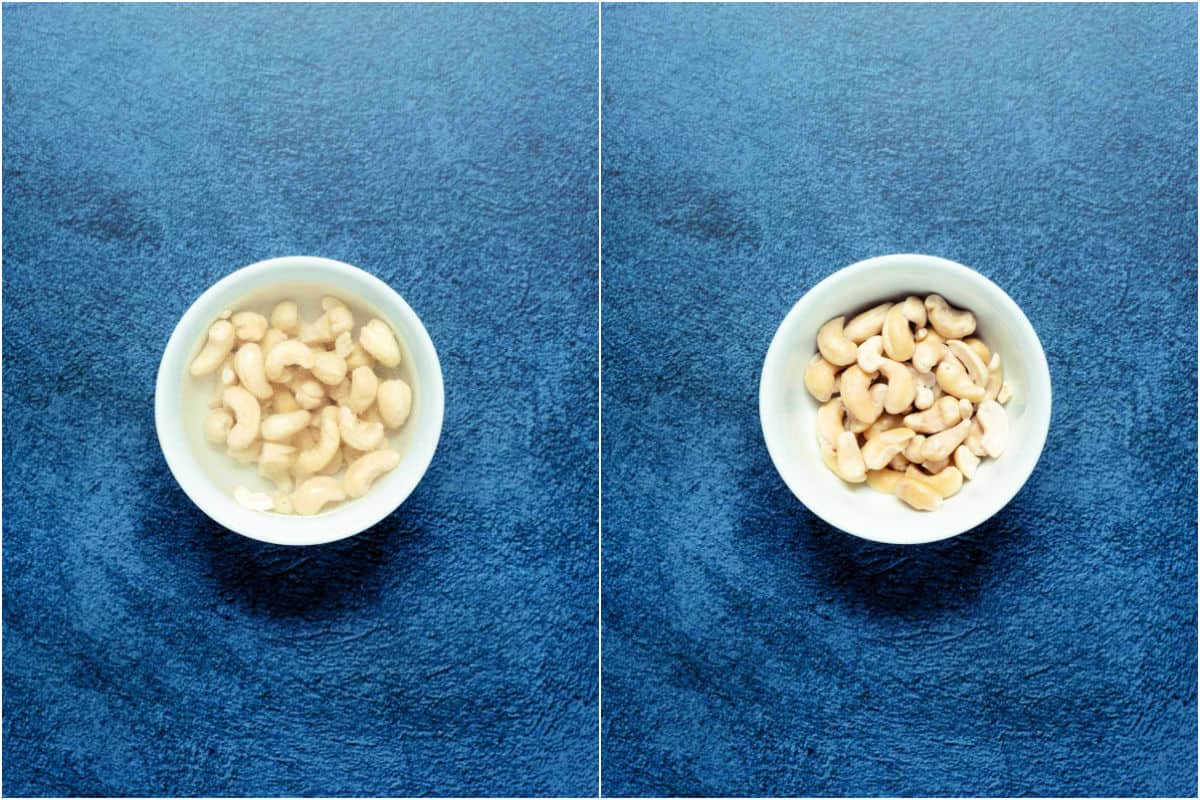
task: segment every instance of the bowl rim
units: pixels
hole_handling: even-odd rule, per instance
[[[914,253],[894,253],[864,259],[836,270],[808,289],[792,306],[774,333],[762,365],[759,384],[759,415],[762,434],[774,467],[794,496],[812,513],[834,528],[862,539],[886,544],[903,545],[925,544],[955,537],[984,523],[1005,508],[1028,481],[1041,457],[1048,434],[1053,405],[1053,387],[1047,360],[1039,337],[1024,312],[1002,288],[981,273],[955,261],[936,256]],[[783,382],[781,377],[787,353],[785,333],[803,317],[805,304],[809,297],[832,284],[880,269],[917,263],[954,273],[964,280],[978,284],[996,297],[1014,323],[1025,328],[1029,337],[1036,345],[1035,352],[1028,356],[1031,373],[1041,372],[1046,387],[1044,415],[1022,446],[1034,453],[1025,473],[1010,491],[997,494],[984,508],[980,515],[972,516],[968,524],[947,527],[925,536],[903,538],[884,532],[849,529],[828,518],[806,500],[806,484],[786,469],[782,442],[777,440],[773,425],[768,425],[768,416],[774,412],[771,388]]]
[[[427,472],[440,441],[444,419],[444,385],[440,360],[426,327],[402,296],[380,278],[358,267],[336,260],[316,256],[288,255],[258,261],[228,273],[206,289],[189,306],[174,327],[162,354],[155,382],[155,427],[161,450],[171,474],[192,503],[217,524],[246,537],[271,544],[293,546],[318,545],[349,538],[380,522],[406,501]],[[428,407],[426,423],[432,431],[414,438],[400,465],[408,464],[406,480],[386,493],[372,493],[311,517],[262,513],[243,508],[203,476],[203,470],[196,465],[177,410],[168,407],[172,399],[182,397],[183,387],[173,392],[170,384],[181,379],[172,366],[187,363],[187,354],[195,343],[186,332],[211,321],[207,306],[246,283],[260,281],[264,273],[283,269],[336,276],[340,281],[364,287],[364,300],[369,291],[369,303],[394,327],[403,329],[405,341],[415,362],[424,361],[427,368],[419,373],[421,402]],[[314,281],[313,277],[296,278],[281,275],[278,283]],[[257,291],[271,284],[267,281],[247,291]],[[376,495],[374,502],[363,502]]]

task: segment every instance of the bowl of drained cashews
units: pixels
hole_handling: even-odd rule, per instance
[[[1011,298],[990,280],[961,264],[927,255],[899,254],[867,259],[840,270],[813,287],[790,311],[773,338],[763,366],[759,394],[760,420],[771,459],[793,494],[814,513],[836,528],[865,539],[894,544],[919,544],[948,538],[980,525],[1008,504],[1033,473],[1048,432],[1052,400],[1049,370],[1041,344],[1029,320]]]
[[[285,545],[319,544],[351,536],[382,520],[408,498],[430,464],[440,436],[444,409],[442,373],[434,345],[417,315],[393,288],[361,269],[330,259],[298,256],[262,261],[234,272],[213,285],[185,313],[168,341],[157,376],[155,410],[157,432],[168,466],[187,495],[216,523],[253,539]]]

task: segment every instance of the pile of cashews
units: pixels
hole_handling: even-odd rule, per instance
[[[298,304],[290,299],[277,303],[268,317],[252,311],[226,311],[210,326],[203,348],[190,365],[191,376],[217,375],[216,393],[205,421],[205,437],[213,444],[225,447],[229,455],[240,464],[257,464],[257,472],[277,487],[271,494],[239,486],[233,492],[238,503],[252,510],[314,515],[328,505],[365,495],[378,477],[399,465],[401,455],[390,447],[385,430],[401,428],[408,419],[412,405],[412,389],[400,377],[381,377],[382,370],[397,368],[402,358],[398,340],[387,324],[376,318],[363,325],[354,341],[354,316],[344,302],[328,295],[320,301],[324,313],[312,323],[300,320]]]
[[[1002,455],[1008,436],[1008,421],[1004,406],[1013,393],[1003,379],[999,353],[993,353],[983,341],[973,335],[977,323],[973,312],[954,308],[941,296],[933,293],[923,300],[913,295],[898,303],[882,303],[847,320],[843,315],[826,322],[817,333],[818,352],[808,363],[804,378],[806,389],[821,405],[817,414],[818,441],[825,466],[844,481],[854,484],[865,482],[876,491],[892,494],[916,510],[932,511],[961,489],[964,479],[973,480],[982,459]]]

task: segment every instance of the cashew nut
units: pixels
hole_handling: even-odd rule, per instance
[[[909,467],[905,474],[905,478],[925,484],[934,490],[944,499],[951,497],[960,490],[963,482],[963,474],[955,467],[949,466],[939,470],[935,475],[928,475],[915,467]]]
[[[920,463],[924,461],[922,454],[923,447],[927,437],[917,433],[908,443],[903,453],[904,457],[911,463]]]
[[[357,449],[363,451],[373,450],[380,445],[384,437],[384,429],[382,424],[360,421],[350,408],[342,407],[338,409],[338,420],[341,437],[344,442]]]
[[[1005,404],[1012,398],[1012,389],[1008,383],[1003,383],[996,396],[995,401],[1001,404]]]
[[[342,453],[342,449],[339,447],[334,449],[333,455],[327,465],[319,470],[316,474],[327,475],[334,475],[340,471],[344,465],[344,461]]]
[[[336,478],[327,476],[316,476],[305,480],[292,494],[292,505],[295,512],[302,515],[313,515],[319,512],[325,504],[336,502],[346,499],[346,494]]]
[[[269,399],[274,391],[266,375],[262,351],[259,345],[253,342],[245,343],[235,352],[233,365],[236,375],[241,385],[258,399]]]
[[[911,361],[914,368],[921,372],[932,372],[938,363],[943,357],[946,351],[944,340],[935,332],[928,332],[926,336],[915,345]]]
[[[268,441],[264,443],[258,461],[258,474],[274,482],[279,490],[290,490],[292,486],[292,480],[289,473],[295,458],[296,447]]]
[[[225,444],[234,422],[233,416],[223,407],[210,412],[207,416],[205,422],[205,433],[207,441],[218,444]]]
[[[287,339],[287,334],[277,328],[269,328],[259,343],[265,358],[273,348]]]
[[[355,343],[351,352],[345,358],[349,369],[352,370],[362,366],[374,366],[375,361],[362,347],[360,343]]]
[[[911,507],[917,510],[928,511],[936,510],[942,503],[942,497],[936,490],[921,482],[905,477],[898,481],[894,487],[894,494]]]
[[[271,510],[274,504],[270,495],[260,492],[254,492],[242,484],[234,488],[233,494],[236,501],[242,506],[248,509],[261,512]]]
[[[310,410],[318,409],[325,401],[325,388],[317,381],[311,379],[295,380],[290,386],[294,394],[297,403],[300,407]]]
[[[973,348],[958,340],[950,340],[946,342],[947,347],[964,366],[973,382],[979,386],[987,386],[989,371],[986,363],[982,360]]]
[[[864,435],[868,440],[876,437],[882,433],[903,426],[903,418],[899,415],[887,413],[882,413],[878,419],[865,430]]]
[[[287,389],[280,389],[275,392],[272,398],[271,408],[273,413],[288,413],[300,410],[300,407],[291,391]]]
[[[353,328],[354,324],[353,316],[349,309],[334,298],[325,298],[322,303],[326,310],[326,316],[330,333],[335,341],[341,334],[350,332]],[[326,304],[325,300],[334,300],[332,304]]]
[[[908,296],[900,305],[904,317],[918,329],[922,329],[926,326],[927,320],[927,315],[924,303],[920,297],[914,296]]]
[[[354,350],[356,345],[349,331],[345,331],[337,335],[334,344],[334,352],[345,360]]]
[[[357,414],[362,415],[375,402],[379,385],[379,381],[372,369],[364,366],[356,369],[351,375],[351,386],[347,402],[348,407]]]
[[[255,312],[244,311],[233,314],[230,321],[234,325],[236,338],[244,342],[260,342],[267,332],[268,324],[266,317]]]
[[[884,303],[874,307],[855,316],[844,326],[844,335],[857,345],[874,336],[880,334],[886,316],[893,303]]]
[[[961,363],[952,353],[947,352],[938,366],[936,372],[939,387],[948,394],[976,403],[982,400],[985,394],[985,389],[972,381]]]
[[[842,401],[846,408],[855,419],[869,424],[875,421],[882,409],[877,411],[869,391],[871,382],[871,376],[864,372],[857,364],[853,364],[843,371],[840,378],[840,388]]]
[[[227,454],[240,464],[245,465],[253,463],[258,459],[263,444],[261,440],[257,439],[247,447],[243,448],[237,448],[227,447]]]
[[[903,472],[909,465],[911,463],[903,453],[897,453],[889,463],[888,467],[893,470]]]
[[[804,383],[807,390],[817,401],[823,403],[829,400],[834,391],[837,368],[824,359],[818,352],[810,360],[805,370]]]
[[[397,367],[401,360],[401,354],[398,342],[391,329],[382,321],[376,318],[371,320],[361,329],[359,339],[360,343],[365,350],[369,354],[385,367]],[[830,359],[834,364],[839,363]]]
[[[904,304],[893,305],[887,314],[882,330],[883,348],[889,358],[899,362],[906,361],[912,357],[915,347],[915,343],[908,319],[905,314]]]
[[[836,444],[837,438],[844,429],[844,409],[841,399],[833,398],[820,407],[817,414],[817,428],[818,440],[832,446]]]
[[[974,479],[981,459],[977,456],[964,444],[959,446],[954,452],[953,459],[955,465],[965,478],[969,480]]]
[[[820,451],[823,462],[828,470],[840,478],[835,447],[827,442],[821,441],[819,444]]]
[[[1003,371],[999,363],[999,354],[995,353],[992,360],[996,365],[990,368],[988,378],[985,389],[984,399],[998,399],[999,394],[1003,384]]]
[[[231,386],[238,384],[238,379],[236,371],[234,367],[234,357],[229,357],[223,362],[219,372],[219,383],[223,386]]]
[[[887,412],[893,414],[900,414],[908,410],[914,403],[916,388],[914,380],[908,367],[901,363],[887,359],[883,359],[879,370],[887,378],[887,391],[884,407]]]
[[[879,371],[883,358],[883,336],[875,335],[859,344],[857,352],[857,363],[864,372],[873,373]]]
[[[868,470],[866,479],[869,486],[879,492],[890,494],[894,494],[896,484],[904,477],[904,473],[894,469],[886,468],[878,470]]]
[[[242,450],[251,446],[258,437],[261,417],[261,410],[258,400],[247,390],[239,386],[232,386],[225,389],[222,396],[223,404],[232,410],[236,420],[227,437],[226,442],[228,447],[235,450]]]
[[[968,420],[964,420],[951,427],[928,437],[922,446],[921,455],[924,462],[947,459],[964,440],[972,423]]]
[[[970,420],[974,412],[974,406],[970,401],[963,399],[959,399],[958,402],[960,418]]]
[[[965,440],[964,444],[972,454],[980,458],[986,457],[987,453],[982,444],[983,431],[977,415],[971,421],[971,427]]]
[[[836,456],[839,476],[845,481],[852,483],[860,483],[866,481],[866,470],[861,451],[860,451],[855,434],[849,431],[843,431],[838,437],[836,444]]]
[[[971,311],[953,309],[943,297],[937,294],[931,294],[925,300],[925,304],[928,315],[928,321],[935,331],[945,339],[964,339],[976,330],[976,317]]]
[[[265,358],[265,369],[267,377],[274,381],[285,381],[285,368],[294,365],[306,369],[312,369],[314,362],[314,353],[306,344],[297,340],[287,340],[276,345],[268,352]]]
[[[990,370],[995,367],[989,363],[993,357],[989,347],[980,338],[971,336],[963,340],[965,344],[973,349],[983,363],[988,364]]]
[[[286,514],[292,514],[294,510],[293,508],[290,491],[276,491],[272,496],[273,508],[276,512]]]
[[[952,397],[943,397],[927,410],[922,412],[907,415],[904,419],[905,426],[917,432],[928,434],[938,433],[960,422],[962,418],[959,401]]]
[[[233,348],[235,341],[234,326],[227,320],[218,320],[209,328],[207,340],[201,351],[191,363],[189,371],[194,376],[202,376],[217,370],[222,364]]]
[[[270,323],[272,327],[281,331],[289,336],[296,334],[299,328],[299,315],[297,303],[289,300],[285,300],[277,304],[271,312]]]
[[[1003,407],[994,400],[984,400],[979,406],[976,416],[981,427],[982,435],[980,443],[987,455],[994,458],[999,457],[1004,451],[1008,435],[1008,423],[1007,414]]]
[[[301,322],[297,336],[300,341],[308,345],[326,344],[334,341],[335,337],[330,328],[330,323],[327,315],[323,315],[312,323]]]
[[[284,442],[307,427],[310,419],[310,412],[302,409],[296,411],[274,414],[262,421],[262,435],[265,440],[273,442]]]
[[[381,475],[395,468],[400,463],[400,456],[395,450],[384,449],[371,452],[361,457],[347,468],[344,484],[346,492],[352,498],[362,497],[368,491],[375,480]]]
[[[847,366],[855,363],[857,356],[857,344],[846,336],[843,329],[844,316],[839,316],[823,324],[817,333],[817,342],[820,353],[828,361],[836,366]],[[367,346],[365,340],[365,329],[364,332],[364,346]],[[375,355],[368,346],[368,351]]]
[[[336,453],[340,463],[341,434],[338,422],[338,410],[332,406],[325,406],[319,416],[319,438],[316,443],[302,447],[295,464],[296,475],[309,475],[322,471],[334,460]]]
[[[885,384],[875,384],[869,388],[868,395],[872,404],[872,419],[864,421],[859,419],[852,413],[848,414],[846,422],[847,429],[856,434],[864,433],[878,418],[883,412],[888,389]]]
[[[347,366],[345,360],[333,352],[318,351],[314,356],[312,368],[312,373],[315,378],[326,385],[336,385],[346,378]]]
[[[884,432],[873,438],[868,439],[861,451],[862,460],[868,470],[879,470],[884,468],[894,456],[902,452],[914,435],[913,431],[907,428],[896,428]]]

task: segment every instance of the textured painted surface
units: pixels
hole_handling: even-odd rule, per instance
[[[604,10],[604,777],[606,794],[1196,794],[1196,7],[791,7],[611,6]],[[942,255],[975,267],[1004,287],[1028,313],[1045,345],[1057,393],[1050,439],[1032,480],[998,518],[953,542],[911,549],[870,545],[828,528],[794,500],[768,460],[757,420],[757,381],[770,338],[791,305],[826,273],[867,256],[906,250]]]
[[[4,12],[4,793],[9,794],[579,794],[594,791],[596,754],[595,509],[596,298],[595,235],[596,12],[594,7],[5,7]],[[403,509],[353,541],[294,551],[261,545],[216,528],[176,487],[157,448],[152,415],[153,379],[167,336],[189,303],[222,274],[262,258],[293,253],[319,254],[360,265],[391,283],[421,315],[439,349],[447,386],[445,431],[431,469]]]

